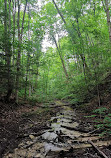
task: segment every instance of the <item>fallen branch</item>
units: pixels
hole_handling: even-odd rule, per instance
[[[95,156],[90,153],[87,153],[83,155],[88,156],[89,156],[93,158],[96,158],[98,156]]]
[[[84,129],[76,128],[63,125],[61,125],[61,127],[71,130],[73,130],[78,131],[83,133],[87,133],[88,131]]]
[[[88,132],[88,134],[92,134],[98,131],[98,129],[94,129],[93,131]]]
[[[104,158],[109,158],[96,146],[95,146],[93,142],[92,142],[89,138],[88,143],[90,143],[99,154],[101,156]]]

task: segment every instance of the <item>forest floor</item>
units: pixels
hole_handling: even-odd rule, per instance
[[[49,127],[47,127],[47,121],[52,117],[50,116],[54,116],[59,109],[50,109],[46,107],[47,108],[40,108],[40,104],[38,108],[38,105],[32,106],[27,103],[22,104],[18,105],[14,104],[13,105],[9,103],[10,104],[7,104],[0,102],[0,141],[0,156],[2,157],[4,153],[11,152],[16,148],[21,141],[25,136],[23,135],[30,135],[30,133],[41,132],[42,130],[49,129]],[[36,121],[36,125],[35,123]]]
[[[24,103],[18,106],[14,104],[7,104],[0,102],[1,111],[0,112],[0,143],[1,141],[0,148],[0,153],[1,157],[8,158],[19,158],[19,156],[17,156],[13,155],[14,151],[19,149],[22,144],[26,150],[27,147],[29,154],[24,156],[23,151],[25,150],[22,150],[23,158],[31,158],[35,156],[32,156],[30,150],[33,152],[34,148],[29,148],[32,146],[37,142],[35,138],[37,138],[42,135],[45,132],[43,131],[52,130],[50,126],[49,126],[51,118],[53,118],[53,121],[57,121],[56,118],[57,120],[56,114],[62,110],[62,106],[59,105],[54,103],[49,107],[48,105],[38,104],[34,106],[29,105],[28,103]],[[78,137],[70,138],[71,142],[72,143],[68,149],[69,150],[61,149],[56,155],[56,157],[52,152],[52,155],[48,154],[51,156],[46,155],[45,157],[56,158],[62,157],[67,158],[100,158],[102,157],[100,153],[98,155],[98,153],[94,148],[93,149],[91,143],[89,146],[87,143],[89,139],[94,142],[102,141],[104,141],[99,144],[99,149],[109,158],[111,157],[111,141],[110,143],[111,137],[109,136],[105,137],[107,136],[98,137],[101,132],[100,130],[95,130],[95,126],[96,122],[95,122],[93,117],[84,117],[90,114],[86,112],[88,111],[86,110],[91,111],[91,109],[84,110],[84,105],[83,107],[83,111],[79,110],[79,108],[75,108],[76,118],[76,122],[80,123],[79,124],[79,128],[68,127],[64,127],[66,128],[70,128],[67,130],[71,131],[75,130],[78,132],[82,132],[81,138]],[[42,158],[40,154],[36,154],[35,158],[39,157]],[[60,140],[62,135],[59,134]],[[24,139],[25,141],[25,145],[23,145]],[[78,139],[76,143],[75,144],[76,138]],[[70,134],[66,136],[70,137]],[[65,104],[68,106],[67,102]],[[29,141],[32,140],[34,141]]]

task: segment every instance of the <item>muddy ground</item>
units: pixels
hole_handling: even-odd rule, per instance
[[[7,104],[0,102],[0,108],[1,106],[0,113],[0,156],[2,157],[4,153],[8,152],[13,151],[13,149],[17,147],[20,142],[23,138],[24,134],[27,134],[35,132],[41,131],[48,128],[47,125],[47,120],[49,120],[51,116],[54,116],[55,114],[59,109],[53,110],[51,110],[47,108],[41,108],[36,105],[37,106],[32,106],[28,104],[21,105],[20,103],[19,105],[13,104]],[[34,122],[36,119],[37,124],[35,126]]]
[[[3,155],[9,152],[13,152],[13,149],[17,148],[18,144],[20,144],[24,138],[25,135],[30,135],[30,133],[42,133],[42,131],[49,128],[48,123],[48,119],[49,121],[51,117],[56,115],[57,112],[60,111],[61,107],[51,108],[50,109],[47,105],[43,107],[39,104],[32,106],[27,103],[16,105],[15,103],[11,104],[7,104],[2,102],[0,102],[0,154],[1,158],[3,157]],[[70,150],[68,151],[61,151],[54,157],[72,158],[100,158],[101,156],[92,148],[78,149],[70,148]],[[77,117],[80,122],[81,120],[81,130],[86,130],[87,125],[92,122],[92,126],[94,126],[94,119],[92,118],[88,119],[90,118],[83,117],[87,114],[78,110],[77,111]],[[103,151],[108,157],[109,158],[111,157],[111,145],[106,146],[108,147],[103,146],[102,148],[101,146],[101,151]],[[103,138],[107,140],[111,139],[110,138],[109,135],[108,137]],[[87,131],[88,133],[88,128]],[[36,121],[36,125],[35,123]]]

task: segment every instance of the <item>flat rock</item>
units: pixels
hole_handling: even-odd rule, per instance
[[[35,136],[31,135],[29,135],[29,138],[33,140],[35,139]]]
[[[51,141],[51,140],[55,140],[58,136],[56,133],[52,132],[47,132],[43,134],[42,137],[43,139]]]

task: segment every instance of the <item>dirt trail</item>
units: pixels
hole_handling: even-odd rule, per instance
[[[56,103],[52,105],[49,105],[49,107],[55,109],[53,108],[61,107],[59,112],[57,112],[56,116],[52,117],[51,118],[48,122],[47,127],[48,125],[49,129],[44,129],[41,131],[39,131],[23,135],[24,139],[22,141],[18,146],[12,153],[9,153],[5,154],[3,158],[51,158],[55,158],[63,157],[65,158],[74,157],[80,158],[78,157],[85,158],[100,158],[100,157],[96,152],[92,151],[89,151],[93,149],[88,149],[93,146],[87,141],[89,140],[93,141],[94,144],[99,147],[111,145],[111,141],[103,141],[99,135],[91,134],[91,130],[92,132],[94,130],[92,126],[81,128],[80,123],[82,122],[79,120],[77,120],[76,113],[71,107],[70,105],[59,101],[56,101]],[[43,108],[47,107],[43,105],[42,108]],[[106,152],[110,155],[111,157],[110,152]],[[84,151],[87,150],[87,152]],[[35,123],[36,125],[36,120]]]

